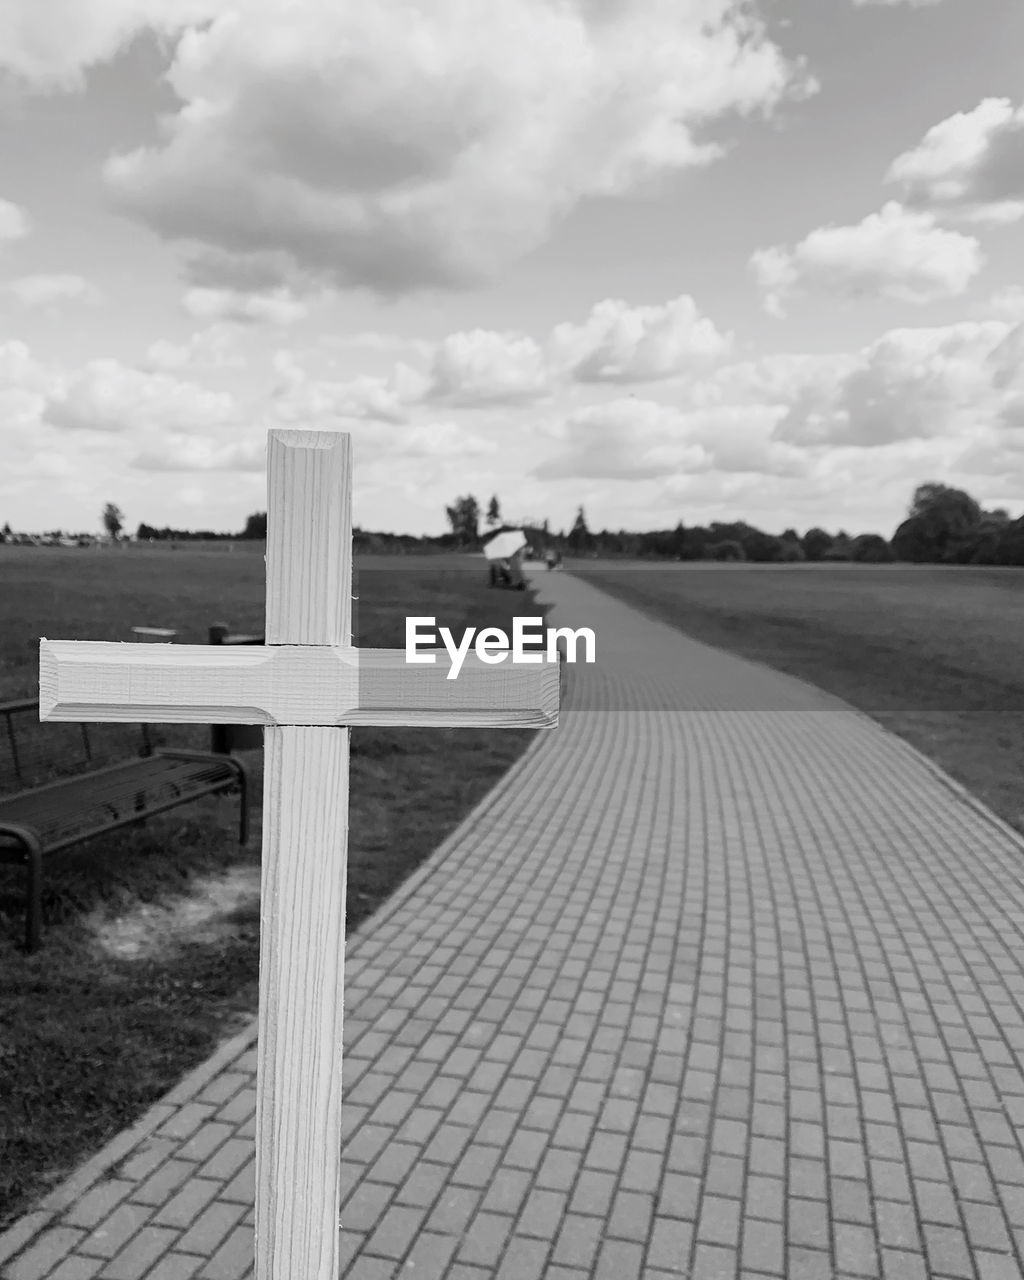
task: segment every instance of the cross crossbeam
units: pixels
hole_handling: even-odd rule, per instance
[[[557,665],[494,666],[469,656],[456,679],[447,680],[450,658],[441,650],[434,665],[407,665],[404,650],[358,650],[351,645],[351,449],[349,436],[335,432],[271,431],[268,438],[267,644],[257,647],[161,646],[42,640],[40,650],[40,718],[46,720],[259,724],[265,726],[259,1017],[256,1126],[256,1280],[337,1280],[345,889],[347,858],[349,729],[350,725],[554,727],[559,713],[559,671]]]
[[[40,652],[40,697],[42,718],[54,720],[189,723],[199,721],[231,724],[452,726],[459,725],[541,727],[553,724],[558,710],[558,672],[554,665],[541,675],[527,666],[505,665],[500,672],[474,654],[467,655],[455,681],[447,679],[453,662],[447,650],[432,650],[436,663],[426,667],[408,664],[405,651],[326,646],[246,646],[223,648],[200,645],[156,646],[126,643],[46,641]]]

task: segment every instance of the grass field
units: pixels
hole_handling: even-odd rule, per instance
[[[807,680],[864,711],[923,751],[1016,828],[1024,833],[1024,569],[1011,568],[824,565],[792,566],[624,565],[620,562],[571,562],[570,569],[607,592],[701,640]]]
[[[27,1209],[30,1203],[138,1115],[255,1011],[258,966],[259,752],[245,754],[256,776],[252,802],[255,837],[240,851],[233,833],[238,802],[222,799],[183,808],[52,857],[46,868],[43,950],[32,958],[21,952],[23,891],[21,874],[0,866],[0,1098],[0,1227]],[[123,551],[0,547],[0,700],[37,694],[39,638],[128,640],[133,625],[171,627],[181,643],[204,643],[209,623],[224,620],[236,631],[263,631],[264,569],[262,554],[213,555],[203,550],[134,547]],[[352,732],[348,928],[356,927],[420,864],[526,748],[534,731],[358,729]],[[514,613],[541,613],[526,594],[488,590],[482,560],[450,557],[362,559],[356,565],[354,631],[360,645],[403,647],[405,614],[430,614],[452,629],[493,624],[509,631]],[[160,730],[164,738],[205,748],[210,738],[202,726]],[[116,725],[124,750],[135,749],[138,730]]]

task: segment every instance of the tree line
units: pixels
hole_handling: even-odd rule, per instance
[[[681,519],[673,528],[653,531],[591,530],[581,506],[569,530],[552,531],[547,520],[506,525],[498,497],[493,495],[485,510],[472,495],[460,496],[445,508],[450,531],[435,538],[353,529],[355,551],[416,553],[443,550],[477,551],[490,534],[510,527],[523,528],[533,550],[540,555],[550,548],[571,556],[780,563],[846,561],[866,563],[894,562],[992,565],[1024,565],[1024,516],[1013,521],[1005,509],[986,510],[967,491],[932,481],[916,488],[907,515],[889,539],[876,532],[851,534],[843,529],[834,534],[815,526],[800,534],[792,527],[775,536],[743,521],[687,526]],[[267,512],[250,513],[242,530],[236,533],[160,528],[140,522],[136,536],[138,541],[266,540]],[[123,514],[115,504],[107,503],[101,516],[109,537],[117,541],[123,528]],[[0,534],[6,542],[14,539],[7,524]]]
[[[907,515],[889,539],[876,531],[853,534],[841,529],[835,534],[815,526],[800,534],[792,527],[774,535],[743,521],[686,526],[681,519],[674,528],[653,531],[591,530],[581,506],[569,531],[550,532],[548,523],[522,526],[535,552],[551,547],[568,555],[683,560],[744,561],[755,563],[833,562],[888,563],[894,562],[995,565],[1024,565],[1024,516],[1013,521],[1005,509],[984,510],[966,491],[934,481],[916,487]],[[487,535],[479,530],[481,507],[472,496],[458,498],[445,510],[452,532],[437,541],[466,549],[476,549]],[[502,527],[498,498],[493,497],[485,517],[489,528]]]

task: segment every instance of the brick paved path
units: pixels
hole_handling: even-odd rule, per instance
[[[696,644],[563,574],[540,575],[539,587],[558,603],[554,620],[597,630],[600,665],[574,671],[562,728],[543,735],[479,809],[350,946],[347,979],[343,1246],[349,1280],[472,1280],[841,1277],[1020,1279],[1024,1271],[1024,844],[897,739],[802,684]],[[250,1031],[0,1242],[5,1280],[241,1278],[251,1271],[253,1040]]]

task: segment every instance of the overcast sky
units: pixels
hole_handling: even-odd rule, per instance
[[[355,442],[355,522],[369,528],[438,533],[454,496],[499,494],[506,517],[568,526],[581,502],[593,528],[649,528],[743,518],[775,533],[790,525],[892,533],[917,483],[935,479],[964,486],[987,505],[1024,512],[1024,6],[1017,0],[509,0],[2,0],[0,15],[0,519],[17,528],[98,529],[104,502],[120,504],[127,522],[234,530],[265,503],[265,431],[274,424],[351,430]]]

